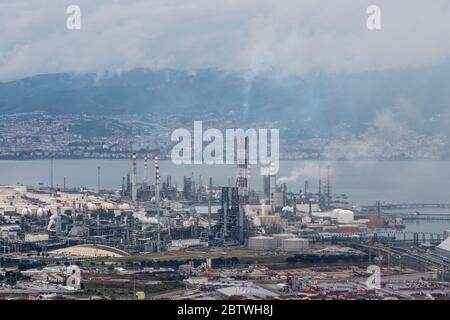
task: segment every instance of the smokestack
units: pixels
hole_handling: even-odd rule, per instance
[[[199,193],[197,197],[198,200],[201,200],[202,196],[202,185],[203,187],[202,177],[203,176],[199,175],[199,182],[198,189]]]
[[[147,153],[144,157],[144,186],[147,186],[148,184],[148,158]]]
[[[309,201],[309,209],[308,213],[310,218],[312,219],[312,203],[310,198]]]
[[[97,188],[97,192],[100,193],[100,183],[101,171],[100,171],[101,169],[99,165],[98,170],[98,179],[97,183],[98,181],[97,185],[98,183]]]
[[[242,141],[242,139],[238,142],[237,165],[238,174],[237,175],[236,185],[238,189],[239,203],[239,215],[238,219],[239,233],[239,239],[242,244],[244,242],[245,226],[245,207],[248,202],[248,175],[249,153],[249,138],[247,135]]]
[[[57,209],[57,214],[61,214],[61,192],[59,187],[57,186],[56,194],[55,194]]]
[[[270,204],[272,208],[273,211],[274,209],[274,195],[276,192],[276,179],[275,168],[275,164],[276,163],[272,162],[270,164],[270,169],[269,173],[270,179]]]
[[[155,185],[159,186],[160,182],[160,177],[159,164],[159,160],[157,154],[154,158],[154,162],[155,176]]]
[[[157,209],[158,230],[157,233],[157,252],[161,252],[161,245],[160,224],[160,215],[159,194],[160,175],[159,166],[159,160],[157,155],[155,155],[154,159],[155,179],[155,198]]]
[[[248,177],[249,148],[248,143],[249,145],[249,138],[246,136],[243,141],[241,139],[238,146],[237,169],[237,174],[236,185],[238,189],[240,200],[240,207],[247,205],[248,191],[248,185],[247,181]]]
[[[209,192],[208,201],[208,226],[210,233],[211,231],[211,210],[212,192],[212,177],[210,177],[209,182],[209,187],[208,194]]]
[[[247,188],[249,193],[250,189],[250,181],[252,174],[251,169],[251,165],[252,164],[248,163],[247,168]]]
[[[53,182],[53,178],[54,174],[53,173],[54,169],[53,165],[54,167],[53,160],[53,156],[52,154],[51,163],[51,189],[53,192],[53,186],[54,186]]]
[[[61,211],[61,191],[58,185],[57,187],[56,194],[56,198],[57,212],[55,228],[56,234],[60,234],[62,230]]]
[[[318,199],[320,205],[321,202],[322,192],[321,183],[322,185],[321,170],[320,166],[319,164],[318,180]]]
[[[137,201],[137,154],[135,153],[133,153],[132,158],[132,200],[133,202]]]
[[[331,188],[330,171],[330,165],[328,165],[327,168],[327,206],[329,210],[331,207]]]
[[[377,214],[378,218],[381,218],[381,206],[380,201],[377,201]]]

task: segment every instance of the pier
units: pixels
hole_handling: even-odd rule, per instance
[[[449,209],[450,211],[450,203],[404,203],[402,204],[381,204],[380,207],[381,210],[406,210],[427,209]],[[364,206],[362,207],[362,211],[376,212],[378,206],[374,205],[370,205],[368,206]]]

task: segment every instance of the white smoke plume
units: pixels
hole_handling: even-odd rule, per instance
[[[358,136],[354,137],[337,137],[331,140],[324,150],[324,158],[328,160],[350,160],[373,159],[386,159],[417,156],[415,157],[431,157],[436,154],[435,148],[440,144],[442,139],[437,136],[424,137],[411,130],[400,118],[395,112],[390,109],[386,109],[376,115],[370,127],[364,132]],[[410,154],[414,152],[419,154]]]
[[[325,178],[327,174],[327,168],[330,164],[330,175],[331,177],[334,173],[334,167],[331,162],[329,165],[328,163],[317,163],[306,161],[307,162],[302,162],[291,171],[289,175],[280,177],[277,181],[278,184],[287,183],[291,183],[303,180],[307,180],[314,181],[318,179],[320,169],[322,178]]]

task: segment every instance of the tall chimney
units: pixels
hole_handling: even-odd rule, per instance
[[[212,196],[212,188],[213,186],[212,177],[209,178],[208,196],[208,231],[211,232],[211,216],[212,210],[211,206]]]
[[[137,201],[137,154],[135,153],[133,153],[132,158],[132,200],[133,202]]]
[[[157,235],[157,252],[161,252],[161,245],[160,224],[160,214],[159,193],[160,177],[159,164],[159,160],[157,155],[155,155],[154,159],[155,179],[155,197],[157,209],[158,230]]]
[[[272,212],[274,209],[274,197],[276,190],[276,179],[275,168],[275,164],[276,163],[272,162],[270,164],[270,169],[269,173],[270,179],[270,204],[272,208]]]
[[[148,158],[147,153],[144,157],[144,186],[147,186],[148,184]]]

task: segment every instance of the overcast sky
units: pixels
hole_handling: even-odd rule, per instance
[[[245,71],[249,74],[272,70],[282,74],[303,74],[310,71],[337,72],[353,72],[403,67],[418,67],[437,64],[447,60],[450,54],[450,0],[287,0],[283,1],[245,0],[0,0],[0,82],[37,74],[61,72],[118,72],[137,67],[186,69],[215,68],[226,71]],[[380,5],[382,12],[382,31],[369,31],[366,27],[366,9],[369,4]],[[66,7],[71,4],[80,5],[82,12],[82,29],[77,32],[66,29]]]

